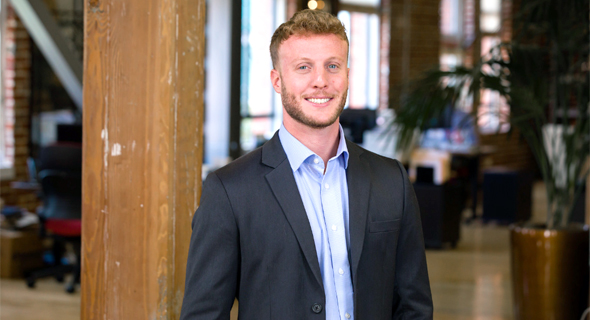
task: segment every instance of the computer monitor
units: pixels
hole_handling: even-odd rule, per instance
[[[346,136],[348,139],[356,143],[363,143],[363,135],[364,131],[372,129],[376,126],[376,110],[366,109],[354,109],[346,108],[340,116],[340,123],[342,126]]]

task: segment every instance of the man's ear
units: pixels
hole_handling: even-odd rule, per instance
[[[272,85],[276,93],[281,94],[281,80],[279,71],[275,69],[272,69],[270,75]]]

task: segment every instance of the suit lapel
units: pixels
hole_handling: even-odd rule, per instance
[[[362,162],[360,158],[361,153],[363,152],[361,148],[347,140],[347,145],[349,152],[349,161],[347,171],[347,178],[349,201],[349,225],[351,254],[350,254],[353,279],[353,285],[356,281],[356,275],[361,255],[365,237],[368,209],[368,204],[371,185],[368,170]]]
[[[323,284],[312,232],[310,224],[293,175],[292,169],[285,154],[277,134],[268,142],[264,146],[262,152],[262,162],[266,165],[275,168],[265,176],[273,193],[280,205],[298,241],[302,251],[319,285],[323,288]]]

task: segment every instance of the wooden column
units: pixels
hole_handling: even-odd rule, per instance
[[[202,147],[204,26],[205,16],[205,0],[86,0],[85,6],[84,86],[83,113],[83,176],[82,319],[178,319],[183,297],[186,260],[191,229],[190,224],[200,195]]]

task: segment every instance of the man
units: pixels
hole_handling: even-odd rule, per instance
[[[278,28],[272,38],[270,48],[274,68],[271,72],[271,81],[275,91],[281,95],[284,111],[283,125],[275,136],[263,146],[208,176],[204,187],[200,206],[195,214],[187,268],[186,286],[181,319],[228,319],[234,299],[239,300],[239,318],[248,320],[357,319],[432,319],[432,306],[419,213],[414,193],[403,168],[397,161],[375,155],[345,140],[338,119],[346,100],[348,85],[348,42],[344,28],[338,19],[325,12],[303,10]]]

